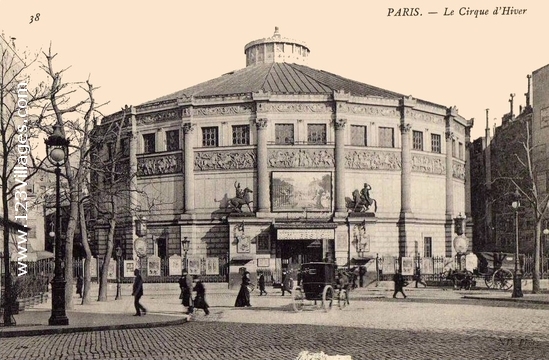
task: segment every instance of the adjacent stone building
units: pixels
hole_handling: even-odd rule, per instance
[[[187,258],[189,267],[207,274],[216,271],[216,259],[228,257],[232,275],[243,265],[252,272],[265,271],[278,280],[282,269],[307,261],[333,260],[339,265],[362,263],[377,256],[453,256],[454,218],[460,216],[470,218],[468,153],[472,121],[462,117],[455,107],[447,107],[362,83],[304,65],[311,51],[303,42],[282,37],[277,29],[272,37],[251,42],[245,46],[246,67],[141,105],[127,108],[104,118],[95,130],[100,133],[114,124],[122,124],[121,138],[115,143],[104,139],[98,158],[116,157],[112,149],[120,150],[121,167],[135,175],[119,186],[134,190],[124,197],[125,210],[118,212],[116,241],[124,249],[124,259],[137,259],[136,245],[142,247],[142,257],[155,255],[162,259],[175,255]],[[98,256],[104,253],[107,223],[98,213],[94,229]],[[189,252],[184,252],[182,242],[190,240]],[[97,172],[92,178],[99,183],[105,182]],[[99,192],[94,195],[96,199],[104,199]],[[137,230],[145,225],[147,232]]]

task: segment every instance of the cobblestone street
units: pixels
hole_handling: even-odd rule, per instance
[[[410,292],[407,300],[387,298],[387,293],[357,293],[351,300],[351,306],[341,310],[335,308],[327,314],[311,305],[300,313],[293,313],[290,298],[275,293],[265,297],[252,297],[253,308],[233,308],[234,292],[210,294],[209,300],[212,305],[212,314],[207,317],[200,311],[186,324],[158,328],[86,332],[0,339],[0,359],[203,359],[275,359],[294,360],[301,351],[324,352],[329,355],[351,355],[353,360],[364,359],[545,359],[549,350],[549,304],[514,304],[485,300],[462,299],[454,293],[433,290],[429,292]],[[178,300],[172,295],[155,294],[143,302],[150,305],[152,315],[177,310]]]

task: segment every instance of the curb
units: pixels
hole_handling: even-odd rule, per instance
[[[35,329],[13,329],[0,331],[0,338],[4,338],[28,336],[48,335],[72,333],[83,332],[99,331],[114,330],[131,329],[146,328],[163,327],[183,324],[189,321],[187,317],[186,318],[168,321],[160,321],[149,323],[120,324],[116,325],[104,325],[90,326],[68,327],[45,328]]]
[[[549,305],[549,301],[519,298],[498,298],[488,297],[468,296],[464,296],[461,298],[465,299],[482,300],[497,301],[508,302],[523,303],[540,304]]]

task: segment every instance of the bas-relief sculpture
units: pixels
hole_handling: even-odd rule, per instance
[[[173,120],[176,120],[180,118],[179,111],[175,109],[171,110],[168,110],[160,112],[149,114],[137,115],[136,120],[137,124],[139,125],[152,124],[158,122]]]
[[[271,168],[285,168],[308,167],[316,168],[331,167],[335,166],[335,160],[333,154],[333,149],[324,149],[320,150],[306,149],[299,149],[295,150],[292,149],[288,150],[268,150],[268,163]]]
[[[224,170],[235,169],[254,169],[256,166],[256,150],[248,150],[232,151],[228,150],[226,151],[203,151],[195,152],[194,167],[196,171]]]
[[[445,160],[441,158],[436,158],[428,156],[414,155],[412,158],[412,171],[417,172],[429,173],[434,174],[445,174]]]
[[[137,175],[140,176],[158,175],[169,174],[177,173],[182,171],[182,160],[180,154],[171,154],[173,155],[168,155],[144,158],[138,158],[137,171]]]
[[[345,155],[346,163],[346,168],[353,169],[380,170],[401,170],[401,156],[400,152],[371,151],[363,150],[352,150],[350,151],[346,151]]]

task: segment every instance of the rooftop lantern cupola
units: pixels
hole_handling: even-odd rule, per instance
[[[258,64],[281,62],[298,63],[305,64],[310,51],[304,42],[293,39],[282,37],[279,32],[279,28],[275,26],[275,31],[272,37],[256,40],[246,44],[244,50],[246,57],[246,66],[252,66]]]

